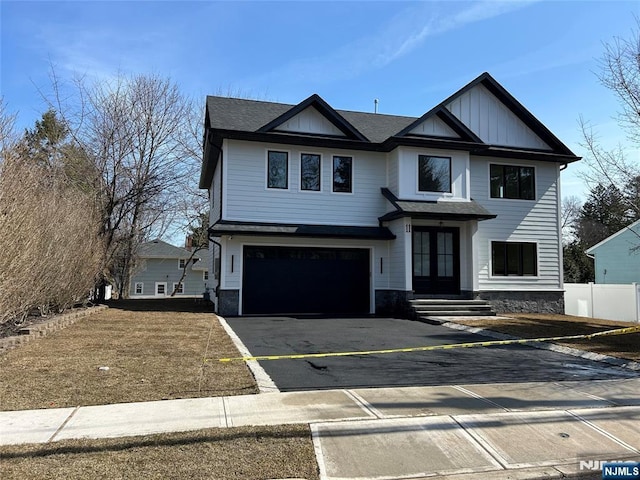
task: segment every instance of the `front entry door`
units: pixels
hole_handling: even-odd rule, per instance
[[[416,294],[458,294],[460,290],[459,228],[433,227],[417,227],[413,226],[413,289]]]

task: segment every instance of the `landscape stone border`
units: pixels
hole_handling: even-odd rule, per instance
[[[79,319],[104,310],[109,307],[105,305],[100,305],[83,309],[75,310],[57,315],[48,319],[25,327],[19,330],[17,335],[7,337],[0,339],[0,355],[19,346],[23,345],[33,340],[47,335],[51,333],[74,323]]]

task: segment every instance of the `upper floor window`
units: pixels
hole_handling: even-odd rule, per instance
[[[186,265],[187,259],[179,259],[179,264],[178,268],[180,269],[184,269]]]
[[[280,151],[268,151],[267,170],[267,187],[277,189],[288,189],[288,153]]]
[[[300,172],[301,170],[300,185],[301,190],[312,191],[321,191],[321,156],[317,154],[305,154],[304,152],[301,156]]]
[[[208,270],[204,270],[203,273],[203,281],[208,281],[209,279],[209,274]]]
[[[451,192],[451,158],[447,157],[440,157],[424,155],[418,155],[418,192]]]
[[[352,193],[353,189],[353,158],[348,156],[333,156],[333,192],[346,193]]]
[[[521,242],[491,242],[492,268],[492,272],[494,276],[537,276],[537,246],[535,243]]]
[[[492,164],[490,166],[490,192],[491,198],[501,198],[531,200],[535,200],[535,174],[534,167],[515,166]]]

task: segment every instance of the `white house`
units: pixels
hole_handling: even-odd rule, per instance
[[[199,186],[209,190],[211,250],[218,312],[224,315],[307,313],[402,314],[409,299],[418,297],[475,298],[488,300],[497,311],[563,311],[563,294],[560,225],[560,170],[578,158],[540,122],[486,72],[419,118],[336,110],[316,94],[296,105],[209,96],[206,103],[204,157]]]

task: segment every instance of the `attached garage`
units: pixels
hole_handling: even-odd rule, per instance
[[[261,314],[370,314],[370,253],[369,249],[347,248],[255,246],[244,245],[243,252],[242,315]]]

